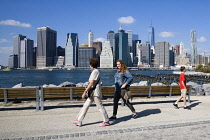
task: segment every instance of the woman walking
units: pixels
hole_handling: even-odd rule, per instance
[[[124,97],[125,93],[130,90],[129,89],[130,85],[133,80],[133,78],[129,71],[129,70],[122,60],[117,60],[117,62],[116,64],[118,69],[119,69],[116,73],[114,77],[115,77],[115,89],[114,98],[113,115],[108,119],[116,119],[118,107],[118,103],[120,98],[122,98],[123,102],[127,105],[130,110],[131,110],[132,114],[131,118],[134,118],[134,120],[137,116],[137,114],[133,106],[129,101],[129,100],[126,101]]]
[[[102,114],[103,118],[103,122],[100,125],[100,127],[102,127],[110,125],[108,116],[106,111],[103,105],[101,100],[102,96],[100,80],[100,74],[97,68],[98,64],[98,60],[95,58],[91,58],[90,61],[90,67],[92,71],[89,78],[89,83],[87,87],[82,95],[82,99],[84,99],[86,95],[86,94],[89,90],[90,93],[87,99],[77,116],[75,121],[70,121],[74,124],[78,126],[82,126],[82,122],[90,106],[93,102],[95,102],[98,109]],[[93,92],[90,92],[91,91]]]

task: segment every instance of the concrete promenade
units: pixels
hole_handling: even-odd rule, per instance
[[[164,97],[142,98],[135,98],[132,102],[135,108],[138,113],[138,117],[135,119],[130,119],[130,110],[126,107],[122,107],[119,105],[117,120],[112,122],[111,126],[103,127],[98,127],[102,120],[102,116],[95,106],[91,106],[83,122],[83,127],[79,127],[69,122],[74,119],[82,106],[84,101],[80,101],[76,102],[72,101],[55,101],[45,102],[45,111],[35,111],[35,102],[29,103],[12,104],[10,103],[6,105],[2,103],[0,105],[0,139],[32,140],[47,139],[71,139],[76,140],[80,139],[93,140],[105,140],[109,139],[116,140],[163,140],[161,139],[168,140],[174,139],[181,140],[210,140],[210,96],[191,96],[191,110],[187,110],[183,109],[183,103],[179,102],[180,109],[175,109],[172,104],[179,96],[174,96],[172,97]],[[112,100],[107,100],[103,102],[110,117],[111,116],[113,107]]]

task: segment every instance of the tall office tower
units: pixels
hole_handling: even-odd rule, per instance
[[[167,42],[157,42],[155,45],[155,64],[160,67],[166,67],[170,66],[169,61],[170,63],[169,48],[169,43]]]
[[[134,60],[134,66],[142,65],[142,62],[141,57],[142,59],[141,55],[142,53],[140,49],[141,43],[141,41],[138,41],[135,43],[136,45],[135,44],[136,48],[136,52],[135,50],[136,54],[134,58],[135,62]]]
[[[20,58],[21,44],[21,40],[25,40],[23,39],[27,37],[26,36],[19,34],[18,35],[13,37],[13,54],[17,55],[18,63],[17,69],[18,68],[20,67]]]
[[[155,47],[155,37],[154,28],[151,24],[151,26],[149,26],[149,40],[148,40],[150,43],[151,47]]]
[[[196,63],[197,48],[197,41],[196,37],[197,39],[196,30],[191,30],[190,34],[191,40],[190,44],[191,42],[191,65],[195,65]]]
[[[184,47],[184,43],[182,41],[180,44],[180,50],[179,54],[183,57],[185,57]]]
[[[92,43],[92,47],[96,48],[96,54],[100,57],[102,50],[102,42],[101,42],[97,41],[99,42],[94,42]]]
[[[33,55],[34,41],[27,38],[24,38],[24,40],[21,40],[21,47],[20,51],[21,49],[20,56],[20,68],[24,68],[22,69],[33,67]]]
[[[119,59],[123,61],[127,66],[131,66],[131,61],[128,45],[128,34],[126,33],[125,32],[122,28],[121,25],[120,27],[117,34],[115,34],[115,47],[116,47],[115,51],[116,49],[115,54],[115,59],[114,59],[115,61]]]
[[[37,47],[34,47],[33,50],[33,65],[35,69],[37,62]]]
[[[150,65],[151,61],[151,54],[150,50],[151,50],[150,46],[150,42],[142,43],[140,45],[138,41],[137,46],[138,58],[141,56],[141,60],[140,58],[141,62],[138,60],[138,64]],[[141,55],[139,53],[141,52]]]
[[[100,68],[113,68],[113,53],[112,53],[110,41],[105,41],[104,43],[102,52],[100,58]]]
[[[98,59],[99,63],[98,62],[98,67],[100,67],[100,57],[102,50],[102,42],[97,41],[99,42],[94,42],[92,43],[92,47],[96,48],[96,58]]]
[[[196,63],[194,64],[199,65],[203,64],[203,56],[201,55],[196,55]]]
[[[115,62],[116,61],[115,58],[115,54],[116,50],[115,45],[115,35],[114,31],[110,30],[107,34],[107,41],[110,41],[111,49],[113,53],[113,61]]]
[[[91,47],[92,47],[92,45],[94,38],[93,31],[92,33],[90,29],[90,32],[88,34],[88,46]]]
[[[131,53],[132,51],[132,46],[133,34],[132,30],[127,30],[128,36],[128,46]]]
[[[78,60],[78,67],[89,67],[89,59],[92,58],[96,58],[96,48],[92,47],[79,47]]]
[[[77,67],[78,65],[78,50],[79,46],[78,37],[77,33],[68,33],[67,35],[67,39],[65,53],[65,66],[68,67]]]
[[[132,36],[132,40],[138,40],[138,35],[137,34],[133,34]]]
[[[179,52],[178,53],[174,52],[174,50],[173,46],[169,46],[169,66],[174,66],[175,62],[175,56],[177,56],[178,58],[179,54],[178,56]],[[180,45],[175,45],[175,47],[179,46]],[[176,50],[176,49],[175,48],[175,50]]]
[[[56,56],[65,56],[65,48],[60,47],[62,46],[57,46],[59,47],[56,47]]]
[[[9,58],[8,64],[9,68],[14,68],[14,69],[18,68],[18,55],[16,54],[12,54],[14,55],[10,55]]]
[[[174,45],[174,51],[175,55],[180,55],[180,45]]]
[[[37,68],[41,68],[50,66],[54,66],[54,59],[56,55],[57,32],[56,31],[51,29],[48,27],[40,27],[42,28],[37,28]]]
[[[141,44],[141,40],[133,40],[132,42],[133,50],[132,48],[133,58],[133,66],[136,66],[138,63],[138,54],[137,47],[137,43]]]

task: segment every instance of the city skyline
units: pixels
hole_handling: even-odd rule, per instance
[[[88,33],[91,29],[94,35],[94,38],[102,41],[106,40],[106,35],[112,29],[116,34],[121,24],[125,31],[132,30],[133,34],[137,34],[142,43],[148,42],[148,28],[151,24],[152,19],[152,25],[155,30],[155,42],[164,41],[169,42],[171,45],[176,44],[180,44],[181,40],[185,45],[185,52],[190,53],[190,32],[193,28],[197,33],[197,42],[198,54],[202,54],[206,51],[206,55],[210,55],[210,44],[208,40],[210,37],[208,23],[208,16],[210,3],[208,0],[196,1],[185,0],[185,1],[177,0],[179,1],[171,0],[169,4],[168,0],[151,1],[153,0],[143,1],[132,0],[130,1],[101,1],[100,4],[96,0],[84,1],[85,0],[77,1],[69,1],[65,0],[61,1],[53,0],[49,1],[47,0],[43,1],[39,0],[35,1],[13,0],[0,0],[0,10],[1,14],[0,19],[0,65],[8,65],[8,59],[9,55],[13,54],[13,37],[19,34],[26,36],[32,40],[34,40],[34,44],[37,44],[37,35],[36,31],[38,27],[48,26],[57,32],[57,46],[61,46],[65,49],[66,37],[66,33],[77,33],[80,47],[83,43],[88,44]],[[48,5],[48,10],[44,9]]]

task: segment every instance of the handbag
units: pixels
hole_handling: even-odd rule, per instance
[[[95,90],[98,83],[99,83],[100,79],[100,77],[95,85],[94,83],[94,85],[91,89],[87,91],[86,96],[89,97],[93,96]]]
[[[127,90],[124,95],[124,98],[126,102],[126,104],[129,100],[130,98],[132,101],[132,96],[130,91],[128,90]]]

